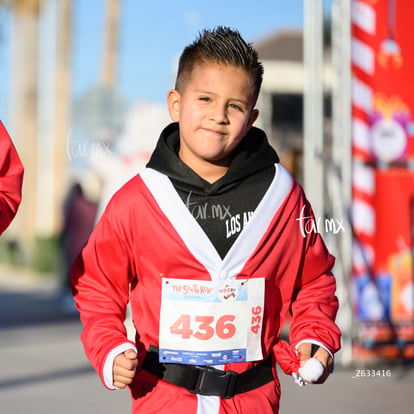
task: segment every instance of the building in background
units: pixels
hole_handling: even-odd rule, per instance
[[[299,182],[303,182],[303,155],[304,147],[303,139],[304,117],[304,74],[303,31],[281,31],[273,34],[268,37],[257,42],[255,46],[263,63],[265,74],[260,97],[257,105],[260,112],[260,115],[256,124],[268,132],[273,145],[277,150],[283,164],[295,177]],[[323,70],[323,88],[326,92],[324,99],[325,148],[329,148],[331,144],[330,136],[331,130],[331,109],[332,69],[330,57],[330,49],[327,45],[325,52]]]

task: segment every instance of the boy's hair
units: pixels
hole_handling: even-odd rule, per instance
[[[246,43],[237,30],[233,30],[227,27],[219,26],[212,30],[203,30],[195,41],[184,49],[179,60],[175,89],[180,92],[184,90],[195,66],[201,64],[210,63],[237,67],[245,70],[251,80],[254,91],[255,100],[258,97],[263,77],[263,65],[258,59],[258,55],[256,51],[250,43]]]

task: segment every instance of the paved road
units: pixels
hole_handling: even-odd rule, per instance
[[[96,373],[92,369],[84,356],[79,338],[81,326],[76,316],[65,314],[60,308],[55,284],[26,277],[6,275],[0,268],[0,413],[7,414],[39,413],[44,414],[129,413],[130,405],[128,391],[109,392],[101,385]],[[356,370],[338,367],[334,375],[322,386],[297,387],[291,378],[281,374],[282,391],[281,414],[303,413],[310,414],[334,413],[339,414],[391,414],[412,414],[414,405],[414,369],[412,364],[409,368],[396,366],[380,367],[390,369],[391,376],[355,378]]]
[[[130,404],[128,391],[108,392],[101,384],[95,372],[85,358],[80,340],[81,327],[77,315],[69,315],[61,310],[57,286],[49,280],[34,279],[25,275],[13,274],[13,278],[0,270],[0,414],[52,414],[130,413]]]

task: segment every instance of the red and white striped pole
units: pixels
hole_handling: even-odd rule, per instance
[[[352,22],[351,31],[352,35],[351,44],[352,78],[351,82],[352,118],[352,209],[351,213],[354,233],[352,252],[352,272],[356,312],[360,320],[365,318],[374,320],[378,320],[382,317],[383,311],[373,279],[373,268],[375,260],[375,248],[376,214],[374,202],[375,190],[375,176],[374,167],[370,145],[370,117],[373,111],[374,94],[373,89],[373,79],[375,68],[375,52],[372,46],[376,28],[376,11],[371,1],[352,1],[351,18]],[[372,342],[376,339],[373,331]]]

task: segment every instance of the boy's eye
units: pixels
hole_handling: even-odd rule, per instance
[[[201,101],[206,102],[210,102],[211,99],[210,98],[206,96],[203,96],[198,99]]]
[[[241,112],[243,112],[243,109],[241,108],[242,107],[236,104],[232,103],[228,105],[230,106],[229,107],[237,110]]]

